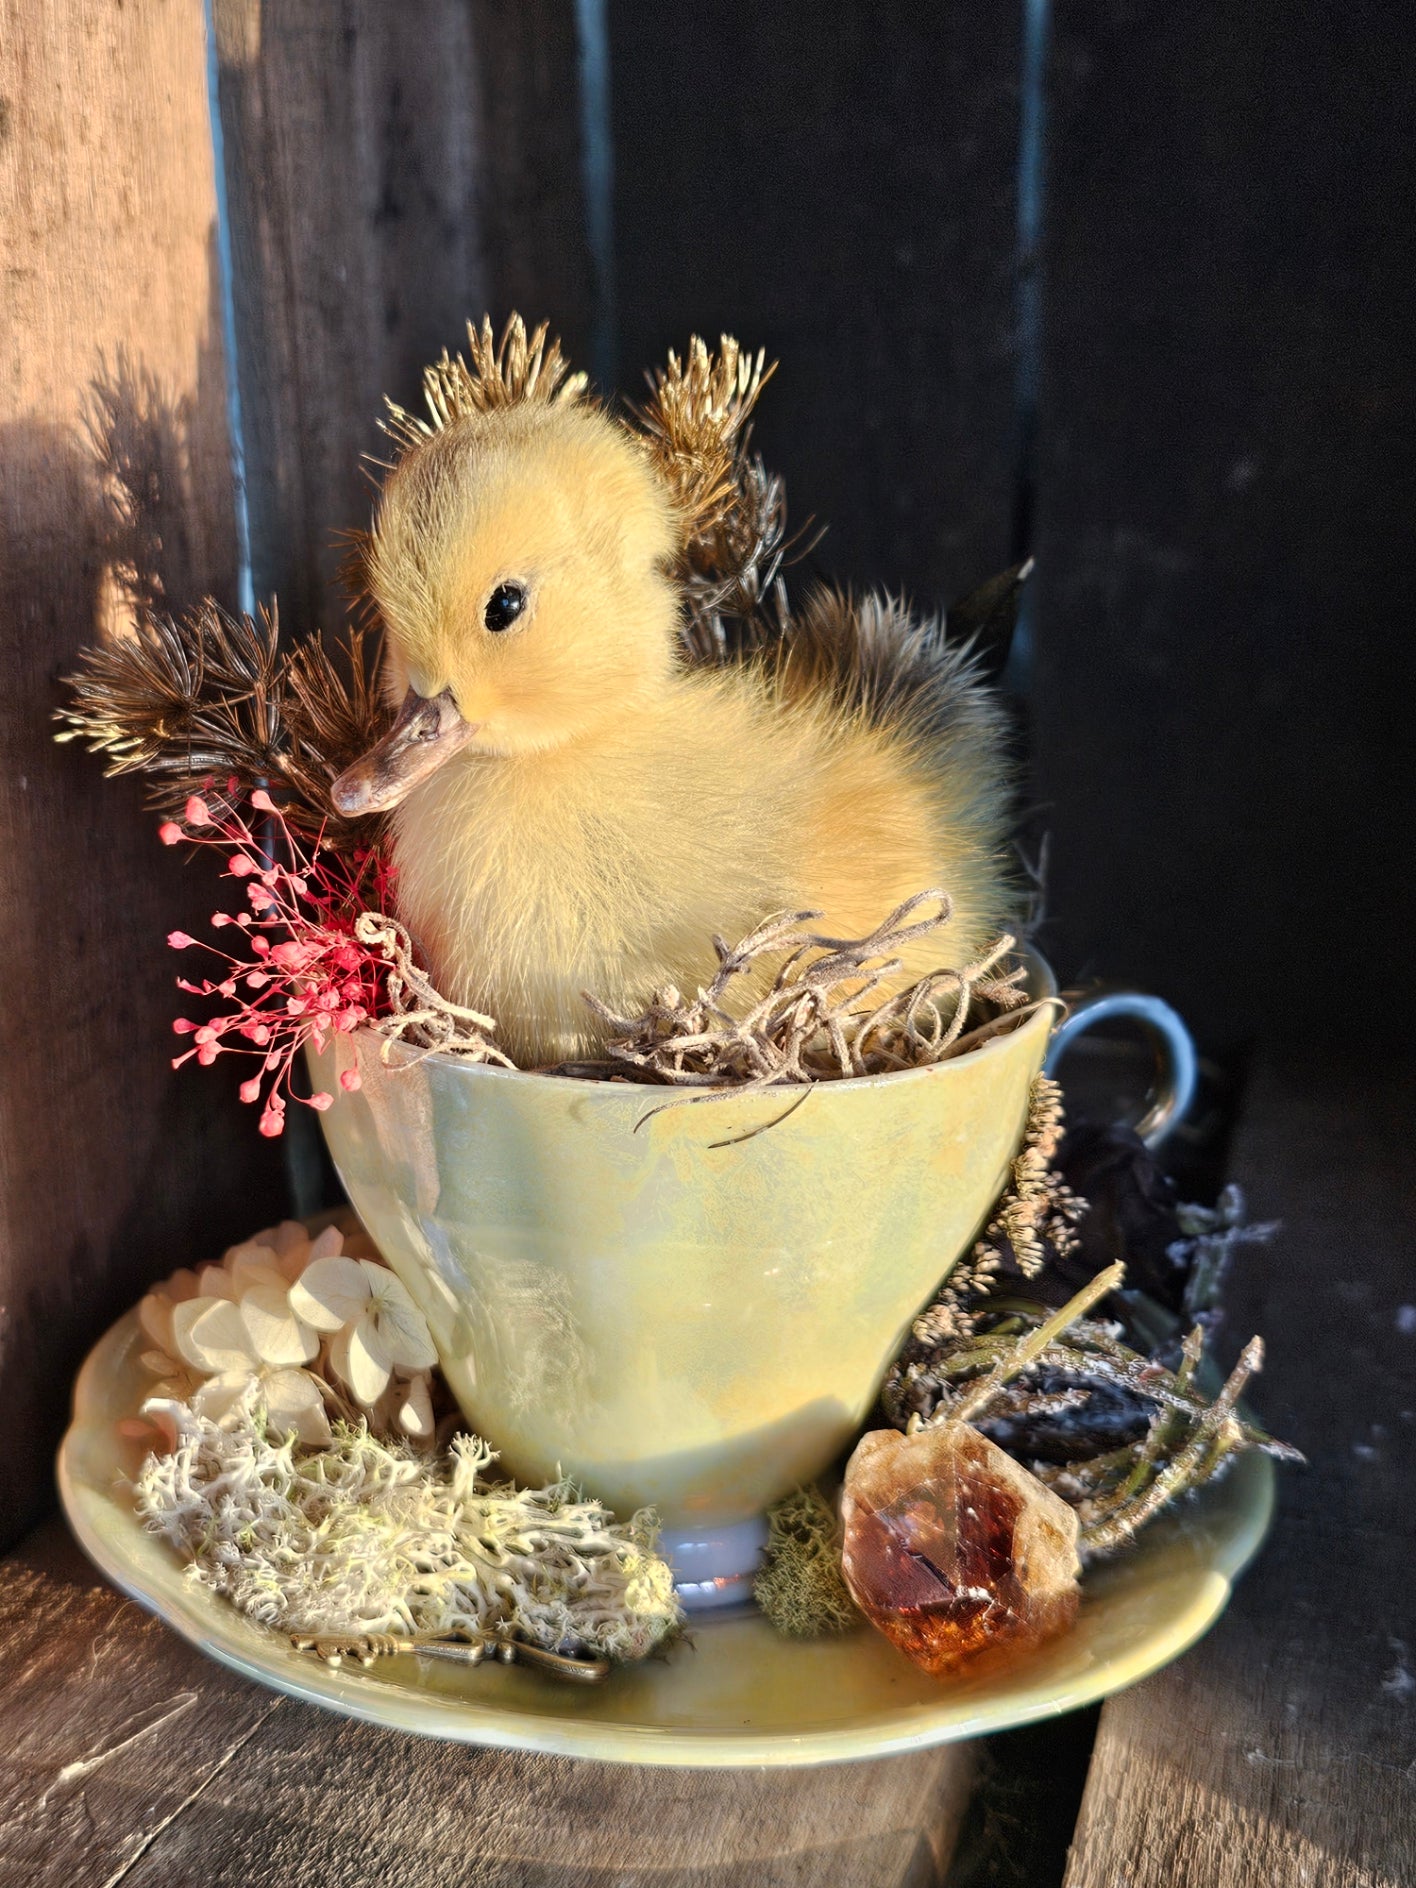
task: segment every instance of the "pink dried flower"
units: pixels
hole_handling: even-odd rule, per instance
[[[168,935],[172,949],[202,948],[221,960],[220,972],[209,980],[176,979],[180,988],[197,995],[224,1000],[226,1006],[199,1025],[184,1017],[174,1020],[174,1033],[193,1036],[193,1047],[172,1060],[174,1069],[193,1058],[206,1067],[228,1052],[258,1056],[260,1070],[239,1085],[242,1102],[263,1102],[258,1131],[271,1139],[283,1133],[288,1097],[322,1112],[333,1103],[331,1093],[297,1096],[291,1083],[296,1059],[308,1042],[321,1052],[335,1033],[349,1033],[387,1011],[387,959],[357,940],[355,918],[371,903],[381,909],[391,901],[391,871],[375,851],[362,851],[350,863],[337,854],[323,854],[318,838],[307,855],[266,793],[256,790],[250,804],[271,823],[274,848],[286,862],[277,862],[241,814],[192,795],[184,815],[189,831],[170,821],[159,830],[166,844],[182,838],[222,849],[230,878],[244,881],[250,912],[213,914],[213,929],[235,928],[251,954],[243,958],[177,930]],[[346,1090],[359,1086],[349,1070],[340,1080]]]

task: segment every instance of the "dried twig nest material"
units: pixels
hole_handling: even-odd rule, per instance
[[[978,959],[960,969],[941,969],[873,1004],[868,999],[902,967],[898,952],[909,941],[944,927],[953,913],[948,893],[930,889],[908,900],[864,938],[850,940],[822,936],[801,928],[822,914],[810,911],[774,917],[731,949],[722,938],[713,939],[720,969],[711,983],[688,998],[667,987],[639,1017],[619,1017],[588,991],[585,999],[609,1027],[608,1056],[655,1080],[677,1085],[762,1087],[774,1084],[876,1075],[937,1062],[976,1045],[1002,1019],[1012,1020],[1027,1004],[1022,967],[1002,968],[1016,940],[1006,935]],[[741,994],[773,962],[780,963],[764,997],[744,1003]]]
[[[961,968],[937,970],[874,1003],[870,997],[900,970],[900,947],[949,923],[953,907],[946,892],[930,889],[906,901],[867,936],[857,939],[830,938],[804,929],[819,912],[781,913],[733,946],[714,938],[720,968],[711,983],[688,997],[668,986],[637,1016],[620,1016],[590,991],[584,999],[609,1028],[605,1062],[568,1064],[549,1072],[622,1077],[677,1086],[750,1088],[875,1075],[932,1064],[963,1053],[1034,1011],[1021,985],[1026,968],[1007,962],[1017,940],[1006,934],[982,956]],[[397,965],[388,982],[392,1013],[373,1025],[384,1035],[431,1052],[439,1050],[513,1066],[495,1045],[495,1020],[444,1000],[414,963],[408,932],[383,914],[364,913],[356,922],[357,936]],[[765,994],[753,996],[766,977],[770,978]]]

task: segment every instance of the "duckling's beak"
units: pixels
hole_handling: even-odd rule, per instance
[[[338,812],[348,817],[385,811],[397,805],[416,785],[468,744],[476,729],[462,718],[449,687],[433,698],[422,696],[410,688],[387,735],[334,781],[330,797]]]

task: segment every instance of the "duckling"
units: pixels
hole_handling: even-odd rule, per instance
[[[496,1017],[499,1040],[520,1067],[547,1066],[594,1056],[604,1028],[582,997],[588,989],[621,1014],[634,1014],[664,985],[692,990],[715,971],[714,935],[733,941],[782,909],[820,909],[825,934],[861,936],[912,894],[939,885],[953,898],[952,922],[908,951],[899,984],[978,954],[1012,919],[1016,894],[1005,862],[1010,793],[1004,713],[967,654],[891,600],[823,591],[738,660],[691,661],[684,638],[686,576],[704,567],[703,545],[728,530],[746,464],[744,420],[767,374],[726,339],[716,360],[697,342],[685,368],[673,358],[638,429],[587,400],[540,329],[530,342],[515,323],[498,353],[489,326],[472,331],[473,368],[446,358],[428,376],[429,421],[392,411],[401,451],[384,482],[364,555],[368,591],[385,631],[384,685],[398,712],[389,735],[336,781],[331,797],[344,815],[391,811],[398,905],[444,995]]]

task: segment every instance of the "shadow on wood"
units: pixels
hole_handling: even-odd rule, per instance
[[[121,619],[123,586],[114,567],[142,550],[175,607],[208,590],[232,601],[235,542],[215,260],[213,187],[200,0],[157,10],[63,5],[11,12],[0,48],[0,246],[6,255],[5,373],[0,378],[0,853],[6,864],[0,891],[0,1290],[9,1313],[0,1331],[0,1422],[8,1439],[0,1472],[0,1525],[14,1535],[50,1496],[50,1452],[64,1421],[70,1375],[87,1345],[147,1281],[279,1211],[279,1157],[259,1143],[228,1085],[178,1085],[168,1065],[172,1000],[162,941],[208,893],[159,848],[136,789],[105,784],[96,761],[51,740],[56,678],[80,646]],[[143,510],[120,547],[89,430],[95,380],[105,386],[109,426],[144,488]]]

